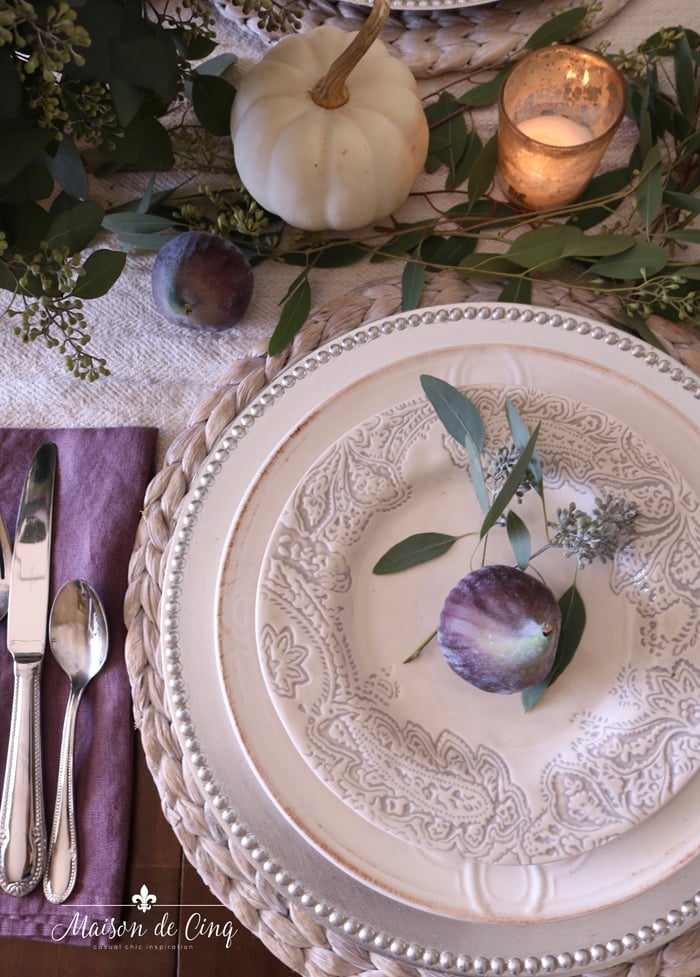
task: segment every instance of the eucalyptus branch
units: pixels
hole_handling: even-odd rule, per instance
[[[488,451],[484,447],[484,425],[477,406],[470,398],[444,380],[424,375],[421,384],[428,400],[446,431],[467,453],[474,492],[485,512],[480,531],[455,535],[432,532],[413,534],[390,547],[375,564],[373,573],[379,575],[399,573],[443,556],[460,540],[478,534],[478,541],[469,561],[471,571],[476,552],[482,544],[482,567],[486,562],[486,548],[490,534],[497,526],[506,530],[517,568],[522,571],[531,570],[544,581],[533,561],[547,551],[558,547],[566,557],[574,557],[575,567],[572,584],[559,601],[563,623],[555,658],[549,673],[543,681],[521,693],[525,710],[530,710],[571,661],[580,642],[585,624],[585,607],[576,586],[578,570],[598,560],[604,563],[613,560],[619,548],[632,539],[637,513],[636,505],[610,493],[596,499],[591,514],[572,503],[557,510],[556,521],[547,521],[542,465],[535,448],[540,428],[539,421],[531,435],[510,399],[506,397],[506,412],[513,442]],[[530,491],[536,491],[542,501],[546,542],[532,552],[530,530],[512,508],[512,502],[520,503]],[[403,662],[408,663],[416,660],[438,632],[434,630]]]

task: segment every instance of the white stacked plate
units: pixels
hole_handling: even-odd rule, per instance
[[[697,379],[637,339],[575,315],[499,304],[427,309],[361,327],[296,364],[249,406],[213,451],[183,512],[165,577],[171,593],[162,621],[164,655],[173,680],[171,704],[185,752],[216,815],[289,898],[297,899],[329,927],[397,960],[450,973],[582,973],[646,951],[695,922],[700,911],[697,811],[700,800],[700,668],[696,651],[700,605],[700,473],[697,462],[700,404]],[[505,397],[512,399],[530,430],[541,420],[539,444],[549,512],[572,501],[590,510],[599,495],[621,495],[638,506],[637,533],[612,563],[588,566],[576,576],[589,619],[573,664],[531,712],[524,713],[518,697],[481,693],[455,677],[432,641],[410,665],[403,660],[434,629],[445,594],[469,568],[475,543],[468,536],[437,561],[391,576],[375,576],[371,568],[388,546],[413,532],[467,533],[479,528],[480,514],[459,448],[447,436],[421,391],[420,374],[436,375],[470,394],[484,417],[488,447],[506,441]],[[557,596],[571,583],[574,563],[553,550],[537,564]],[[488,562],[512,562],[506,539],[497,530],[489,539]],[[533,492],[519,510],[535,537],[544,530]]]

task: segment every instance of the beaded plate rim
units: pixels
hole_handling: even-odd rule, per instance
[[[181,673],[179,638],[179,595],[193,531],[211,488],[225,463],[262,414],[281,401],[286,391],[342,354],[395,332],[443,321],[483,319],[530,322],[578,334],[628,353],[700,401],[700,380],[672,359],[644,342],[608,326],[577,316],[529,306],[507,306],[500,303],[462,303],[395,315],[355,328],[331,341],[287,369],[244,408],[220,439],[192,484],[174,530],[173,543],[164,572],[163,601],[161,615],[161,650],[166,678],[166,696],[170,706],[174,731],[183,748],[183,755],[193,769],[205,803],[209,805],[228,836],[282,894],[312,914],[319,922],[369,949],[400,962],[445,973],[482,977],[525,973],[529,975],[571,973],[627,960],[658,947],[696,922],[700,912],[700,890],[690,894],[662,916],[643,924],[636,929],[596,944],[561,953],[547,953],[539,957],[494,957],[420,945],[374,927],[371,922],[346,915],[342,909],[316,894],[284,867],[284,861],[260,844],[253,830],[241,819],[222,789],[199,741],[196,726],[188,706],[188,694]]]

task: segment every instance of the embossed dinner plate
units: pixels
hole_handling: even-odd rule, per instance
[[[161,621],[173,706],[185,755],[223,829],[253,853],[272,881],[329,925],[399,959],[466,973],[464,943],[484,974],[497,957],[534,973],[581,968],[634,954],[688,924],[698,914],[698,757],[697,671],[691,647],[697,633],[699,471],[696,462],[700,414],[697,378],[635,339],[582,318],[527,307],[494,305],[429,309],[360,328],[302,360],[250,404],[213,451],[184,509],[166,582],[172,594]],[[512,395],[528,424],[542,417],[541,453],[554,506],[571,498],[584,505],[606,489],[636,500],[641,512],[638,536],[613,565],[589,566],[578,575],[589,618],[585,641],[572,666],[528,716],[517,699],[477,693],[449,672],[435,646],[404,667],[405,653],[432,630],[442,597],[468,563],[470,547],[395,577],[374,577],[370,567],[386,545],[415,530],[466,531],[475,511],[469,480],[427,409],[417,380],[422,372],[439,376],[476,396],[495,444],[499,438],[504,394]],[[541,568],[556,593],[569,584],[572,568],[559,554],[548,554]]]

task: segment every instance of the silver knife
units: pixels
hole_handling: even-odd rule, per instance
[[[52,516],[57,450],[55,444],[44,444],[37,451],[28,473],[19,509],[11,571],[7,634],[7,645],[13,659],[14,685],[9,741],[0,812],[0,887],[11,896],[23,896],[32,890],[42,878],[46,857],[46,839],[41,768],[39,689],[42,662],[45,649],[48,611]]]

